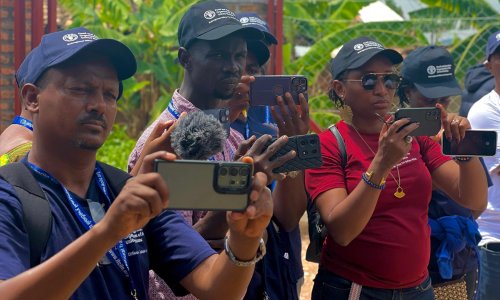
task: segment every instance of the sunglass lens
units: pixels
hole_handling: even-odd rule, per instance
[[[373,90],[377,83],[377,75],[375,74],[367,74],[362,77],[362,85],[365,90]]]
[[[398,86],[400,82],[400,77],[396,74],[391,74],[384,76],[384,84],[386,88],[392,89],[396,89]]]

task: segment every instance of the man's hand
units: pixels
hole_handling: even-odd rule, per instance
[[[288,138],[286,135],[279,138],[270,145],[264,150],[264,147],[267,142],[273,138],[269,135],[264,135],[257,139],[253,136],[242,142],[235,153],[234,159],[237,160],[244,156],[247,156],[252,158],[254,162],[254,173],[262,172],[266,174],[268,180],[267,184],[270,184],[274,180],[283,180],[286,175],[279,173],[272,173],[273,169],[281,166],[288,161],[292,159],[297,155],[295,151],[290,151],[286,154],[271,161],[271,157],[288,142]]]
[[[232,98],[228,101],[222,101],[221,104],[224,103],[224,105],[230,109],[229,121],[233,122],[239,117],[243,110],[245,110],[248,108],[250,101],[249,93],[250,91],[250,83],[255,81],[255,77],[251,76],[243,75],[241,79],[236,88]]]
[[[253,177],[252,188],[249,197],[250,203],[245,212],[227,212],[227,220],[229,227],[229,236],[236,238],[248,238],[253,239],[261,237],[266,228],[269,223],[273,213],[273,204],[270,190],[266,187],[267,181],[266,174],[259,172]],[[246,157],[243,161],[247,160]]]
[[[148,138],[145,143],[142,151],[136,163],[130,173],[133,176],[137,175],[143,163],[144,157],[152,153],[160,151],[165,151],[175,153],[171,145],[171,134],[174,129],[178,123],[186,114],[184,111],[176,122],[172,120],[165,122],[158,122]]]
[[[291,136],[308,134],[309,128],[309,107],[305,97],[301,92],[299,95],[300,106],[297,106],[294,102],[291,94],[287,92],[285,95],[286,106],[281,96],[276,97],[279,109],[279,113],[277,112],[276,107],[271,107],[271,113],[278,127],[280,136],[286,135]]]

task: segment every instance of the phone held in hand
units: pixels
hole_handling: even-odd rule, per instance
[[[216,118],[222,125],[226,132],[227,136],[229,136],[230,130],[230,125],[229,118],[230,112],[229,108],[214,108],[216,109],[211,109],[203,110],[204,114],[210,115]]]
[[[296,104],[299,104],[299,94],[301,93],[307,98],[308,82],[306,77],[302,75],[257,75],[255,77],[255,81],[250,84],[250,106],[272,106],[277,105],[276,98],[278,96],[284,96],[287,91],[291,94],[293,99]]]
[[[168,209],[175,210],[219,210],[242,211],[246,209],[249,203],[248,195],[250,191],[253,172],[253,165],[248,163],[234,162],[201,161],[195,160],[178,160],[172,161],[160,160],[156,160],[154,165],[155,171],[159,173],[168,185],[170,198],[169,199]]]
[[[398,130],[400,130],[412,123],[420,123],[419,127],[410,133],[408,134],[411,136],[434,136],[440,132],[441,126],[441,118],[440,109],[433,107],[429,107],[427,108],[402,108],[398,109],[395,113],[395,119],[396,121],[404,118],[408,118],[412,121],[407,125],[403,126]]]
[[[286,144],[277,151],[270,159],[272,161],[279,157],[288,153],[289,151],[294,150],[297,154],[294,158],[286,162],[282,165],[273,169],[273,173],[280,173],[315,168],[322,166],[322,159],[319,138],[317,134],[307,134],[305,135],[291,136]],[[277,139],[274,138],[267,142],[264,149],[265,149]]]
[[[496,154],[497,146],[497,132],[494,130],[466,130],[464,139],[459,143],[455,140],[449,141],[443,133],[442,140],[442,150],[443,154],[453,156],[493,156]]]

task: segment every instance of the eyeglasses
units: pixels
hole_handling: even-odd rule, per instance
[[[362,87],[366,90],[373,90],[377,84],[378,78],[382,77],[384,86],[389,89],[397,89],[401,81],[401,77],[394,73],[369,73],[362,76],[361,79],[343,79],[347,82],[352,81],[361,82]]]

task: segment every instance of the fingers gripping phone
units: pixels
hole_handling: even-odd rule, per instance
[[[253,165],[240,162],[219,162],[213,161],[179,160],[172,161],[160,160],[155,160],[155,171],[159,173],[168,185],[170,195],[168,209],[175,210],[221,210],[242,211],[246,209],[249,203],[248,195],[250,191],[253,171]]]
[[[314,134],[308,134],[289,137],[288,142],[275,153],[270,159],[272,161],[279,157],[288,153],[289,151],[294,150],[297,154],[294,158],[286,162],[282,165],[273,169],[273,173],[278,173],[294,171],[320,167],[322,164],[322,160],[320,144],[318,135]],[[277,139],[274,138],[267,142],[264,149],[265,149]]]
[[[441,116],[439,108],[430,107],[426,108],[402,108],[398,109],[395,113],[395,121],[399,120],[403,118],[408,118],[412,121],[406,125],[402,126],[399,130],[407,126],[412,123],[420,123],[420,126],[408,135],[415,136],[432,136],[437,135],[441,128]]]
[[[272,106],[277,105],[276,98],[278,96],[283,96],[287,91],[291,94],[293,99],[296,104],[299,104],[299,94],[301,93],[307,98],[308,83],[306,77],[301,75],[293,75],[289,76],[285,75],[259,75],[255,77],[255,81],[250,84],[250,106]]]
[[[497,146],[497,132],[494,130],[466,130],[464,139],[459,143],[455,140],[449,141],[443,134],[442,139],[442,148],[443,154],[453,156],[493,156],[496,154]]]

